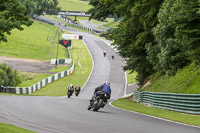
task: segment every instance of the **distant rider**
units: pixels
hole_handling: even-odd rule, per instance
[[[68,88],[68,91],[72,92],[72,95],[74,91],[74,87],[72,83]]]
[[[81,89],[79,85],[77,83],[77,86],[75,88],[75,92],[78,91],[76,92],[80,92],[80,88]]]
[[[97,94],[95,94],[99,91],[103,91],[107,93],[108,95],[108,99],[110,99],[111,93],[110,82],[106,81],[105,83],[96,88],[92,97],[90,101],[91,104],[96,98]]]
[[[104,49],[103,54],[105,58],[106,55],[106,51]]]
[[[111,54],[112,59],[114,59],[114,53]]]

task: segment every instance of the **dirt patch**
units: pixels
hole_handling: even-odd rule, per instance
[[[4,56],[0,56],[0,64],[2,63],[6,63],[8,65],[12,67],[12,69],[15,69],[19,71],[25,72],[42,73],[50,73],[54,74],[51,72],[49,72],[47,71],[51,69],[56,66],[51,64],[50,65],[50,61],[40,61],[32,59],[26,59],[11,57]]]

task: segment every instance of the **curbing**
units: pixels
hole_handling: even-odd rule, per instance
[[[49,84],[57,80],[66,76],[70,76],[74,70],[74,63],[73,61],[72,67],[68,70],[60,72],[48,77],[37,83],[31,86],[27,87],[8,87],[8,89],[13,88],[15,89],[15,93],[18,94],[31,94],[36,91]]]
[[[75,64],[73,60],[72,67],[70,69],[65,71],[59,72],[42,80],[35,84],[31,86],[27,87],[6,87],[7,90],[5,91],[8,93],[23,94],[31,94],[35,92],[45,86],[57,80],[66,76],[70,76],[74,70]],[[66,62],[70,64],[71,64],[72,60],[71,58],[71,54],[69,48],[68,50],[67,48],[70,59],[57,59],[59,65],[59,62],[61,65],[60,60],[64,60],[64,64]],[[55,63],[56,59],[50,59],[52,60],[50,61]]]

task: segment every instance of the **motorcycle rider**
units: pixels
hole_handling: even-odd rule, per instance
[[[104,49],[103,54],[105,58],[106,55],[106,51]]]
[[[76,91],[80,92],[80,87],[77,83],[77,86],[75,88],[75,93]]]
[[[99,91],[103,91],[107,93],[108,95],[108,99],[106,100],[110,99],[111,93],[110,82],[106,81],[105,83],[96,88],[92,97],[90,101],[90,105],[96,98],[97,94],[95,94]],[[106,104],[106,103],[105,102],[105,104]]]
[[[114,53],[111,53],[111,56],[113,60],[114,58]]]
[[[67,89],[68,89],[68,91],[72,92],[72,95],[74,91],[74,87],[72,83]]]

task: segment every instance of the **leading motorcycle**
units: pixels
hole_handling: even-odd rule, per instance
[[[92,109],[93,111],[97,111],[101,108],[103,108],[107,103],[108,98],[109,100],[109,96],[106,92],[102,91],[98,91],[100,92],[96,92],[96,98],[90,102],[90,105],[88,106],[88,110]]]
[[[73,91],[69,90],[68,90],[67,94],[69,99],[70,97],[71,95],[72,97]]]

